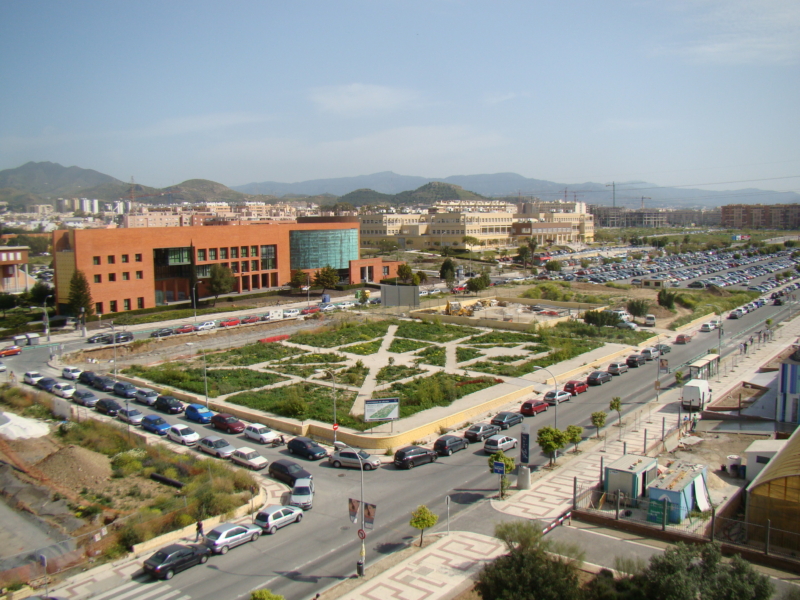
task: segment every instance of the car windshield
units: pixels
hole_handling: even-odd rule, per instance
[[[547,397],[553,397],[557,394],[556,393],[551,391],[552,392],[546,392],[548,393],[544,396]]]
[[[302,469],[299,465],[295,464],[293,464],[288,467],[288,472],[291,473],[295,473],[301,471]]]
[[[294,488],[293,493],[295,495],[301,495],[299,496],[310,495],[312,494],[310,487],[304,486],[300,487],[298,487]]]
[[[192,429],[187,427],[187,428],[180,429],[179,432],[181,436],[189,436],[195,433]]]
[[[365,460],[370,458],[370,455],[364,451],[363,450],[358,452],[358,456],[363,459],[365,459]]]
[[[260,427],[253,427],[252,429],[255,433],[262,434],[266,434],[272,431],[268,428],[264,426]]]
[[[168,557],[168,555],[162,551],[158,551],[150,558],[155,562],[161,563],[164,562]]]
[[[128,416],[132,417],[141,415],[142,413],[139,411],[135,409],[132,409],[127,411]]]
[[[227,423],[234,423],[238,420],[235,417],[231,416],[226,418],[223,420]]]
[[[217,440],[212,443],[213,447],[218,448],[220,448],[228,446],[228,443],[224,440],[220,439],[218,440]]]
[[[159,425],[166,424],[165,420],[163,418],[159,417],[158,418],[152,419],[151,422],[154,425]]]
[[[212,413],[211,412],[210,410],[203,407],[201,407],[196,409],[196,412],[201,415],[208,414]]]
[[[241,453],[241,455],[244,459],[248,460],[252,460],[257,459],[259,455],[256,451],[251,451],[253,452],[245,453]]]
[[[480,431],[482,428],[479,426],[473,426],[469,428],[469,431],[476,432]]]

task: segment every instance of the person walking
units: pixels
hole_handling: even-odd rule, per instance
[[[198,519],[196,526],[196,534],[195,543],[204,539],[204,526],[202,521]]]

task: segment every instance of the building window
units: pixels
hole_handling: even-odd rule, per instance
[[[111,302],[110,300],[110,312],[112,313],[116,313],[117,311],[117,302],[116,300],[112,300]]]
[[[249,262],[247,261],[242,261],[241,264],[241,271],[244,273],[249,272]]]
[[[206,260],[206,250],[204,249],[199,249],[197,252],[197,260],[201,262]]]
[[[250,251],[250,256],[253,257],[257,257],[258,255],[258,246],[251,246]]]
[[[238,254],[238,248],[236,247],[232,247],[230,250],[230,258],[232,259],[236,259],[239,257]]]
[[[756,463],[761,464],[766,464],[770,461],[770,457],[762,456],[756,456]]]
[[[93,265],[99,265],[101,264],[101,260],[100,256],[94,256],[93,259]]]
[[[123,306],[125,311],[127,311],[131,310],[131,300],[129,299],[124,299],[123,302]]]
[[[115,282],[116,280],[116,273],[109,273],[108,276],[108,281],[111,282]]]
[[[259,269],[259,261],[257,260],[252,260],[251,263],[251,267],[250,267],[252,271],[258,271]]]
[[[96,274],[94,276],[94,283],[102,283],[102,275]]]
[[[115,264],[115,256],[111,255],[110,254],[107,258],[107,263],[110,264]]]
[[[209,260],[212,261],[216,261],[217,259],[217,249],[209,249]]]
[[[242,246],[241,249],[241,258],[246,258],[249,256],[248,247],[246,246]]]
[[[196,278],[206,278],[210,277],[210,271],[211,265],[199,265],[195,267],[196,273]]]
[[[384,266],[383,269],[383,275],[384,277],[388,277],[389,275],[389,267]]]
[[[137,298],[137,307],[138,309],[142,309],[145,307],[144,304],[144,297],[141,297]]]
[[[135,261],[138,262],[142,262],[142,254],[135,254]]]
[[[136,279],[143,279],[143,271],[136,271]]]
[[[220,248],[220,260],[224,260],[228,259],[228,248]]]
[[[260,250],[261,252],[260,259],[261,257],[261,270],[271,270],[276,269],[276,245],[271,245],[269,246],[261,246]]]
[[[232,273],[239,273],[239,263],[237,262],[232,262],[231,265],[231,269]]]
[[[125,281],[126,281],[130,280],[130,273],[128,272],[123,272],[122,275],[122,280]]]
[[[104,313],[103,306],[103,302],[97,302],[95,306],[95,313],[99,315],[103,314]]]
[[[343,229],[341,230],[316,230],[306,231],[300,230],[290,231],[290,269],[295,270],[307,270],[323,268],[328,265],[336,269],[349,269],[349,261],[359,259],[358,237],[358,229]]]
[[[124,254],[122,255],[121,256],[121,262],[124,263],[129,263],[129,256],[128,254]]]

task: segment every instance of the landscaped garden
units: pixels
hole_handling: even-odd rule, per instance
[[[420,358],[418,360],[423,363],[438,366],[444,367],[446,363],[446,351],[445,347],[439,346],[431,346],[415,354]]]
[[[429,344],[409,339],[401,338],[394,338],[388,349],[389,352],[398,353],[403,353],[417,350],[429,347]]]
[[[458,363],[464,362],[481,356],[483,355],[483,353],[475,349],[467,347],[458,347],[456,350],[456,359]]]
[[[395,381],[420,374],[424,372],[422,369],[395,364],[391,364],[381,368],[376,377],[376,382],[383,383]]]
[[[424,340],[433,342],[444,343],[479,333],[479,330],[474,328],[447,324],[442,324],[436,321],[404,321],[399,326],[396,333],[396,337],[409,338],[415,340]]]
[[[507,345],[515,342],[517,345],[525,343],[535,343],[540,341],[540,337],[535,334],[530,334],[507,331],[494,331],[473,337],[467,342],[469,345],[486,344],[493,346],[500,344]]]
[[[519,365],[500,364],[492,361],[483,361],[471,364],[468,369],[510,377],[518,377],[534,371],[536,367],[546,367],[575,357],[602,346],[603,342],[592,340],[562,340],[562,346],[546,356],[536,359],[529,360]]]
[[[151,367],[136,365],[124,369],[123,373],[136,377],[141,377],[160,384],[203,395],[205,391],[204,374],[202,368],[189,367],[188,363],[176,362]],[[208,397],[215,397],[245,390],[267,386],[286,379],[278,375],[243,368],[241,369],[209,369],[207,373]]]
[[[427,409],[439,406],[449,406],[453,401],[470,394],[503,382],[501,380],[489,377],[474,378],[440,372],[426,377],[420,377],[404,383],[394,383],[389,388],[375,392],[375,397],[400,397],[400,417],[406,417]]]
[[[370,355],[378,352],[382,343],[382,339],[374,340],[373,341],[346,347],[342,349],[342,350],[352,354],[363,355]]]
[[[368,341],[385,336],[392,321],[387,320],[365,323],[358,323],[351,321],[342,321],[331,327],[326,327],[310,332],[298,332],[291,337],[290,342],[320,348],[329,348],[361,341]]]
[[[247,366],[272,360],[277,360],[306,353],[303,350],[278,343],[264,343],[258,342],[248,345],[218,353],[207,353],[206,358],[209,365],[240,366]]]

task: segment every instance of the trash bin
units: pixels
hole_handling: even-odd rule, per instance
[[[364,577],[364,563],[360,558],[357,562],[357,576],[361,578],[362,577]]]
[[[27,336],[23,335],[18,335],[13,337],[14,346],[15,345],[20,346],[24,346],[28,345],[28,340]]]
[[[28,345],[32,346],[39,345],[40,343],[40,335],[37,333],[27,333],[26,336],[28,343]]]
[[[526,490],[530,489],[531,485],[531,479],[530,477],[531,473],[530,469],[526,466],[522,465],[519,468],[517,483],[517,488],[521,490]]]

